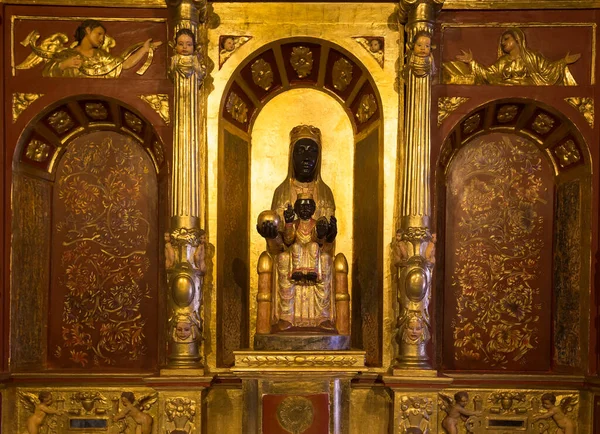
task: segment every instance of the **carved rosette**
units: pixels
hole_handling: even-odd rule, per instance
[[[251,67],[252,75],[253,82],[258,86],[267,91],[270,89],[273,83],[273,72],[270,64],[261,58],[257,60],[253,63]]]
[[[167,313],[168,365],[173,368],[201,368],[202,316],[202,277],[205,272],[204,254],[206,245],[206,235],[200,228],[204,226],[202,205],[206,196],[205,173],[206,145],[204,113],[205,90],[202,86],[206,69],[202,53],[206,53],[206,46],[198,47],[193,55],[173,54],[170,72],[174,85],[173,171],[171,186],[171,232],[165,235],[164,246],[167,275]],[[196,41],[201,41],[205,45],[207,40],[205,24],[206,2],[185,0],[172,5],[175,24],[174,33],[183,28],[191,30],[196,36]]]
[[[312,51],[308,48],[303,46],[293,47],[290,59],[291,64],[299,79],[300,78],[304,78],[310,75],[312,71],[313,63],[313,55]]]

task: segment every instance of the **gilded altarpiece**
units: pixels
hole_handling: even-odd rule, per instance
[[[125,434],[256,433],[388,433],[591,432],[592,390],[598,390],[595,374],[594,287],[589,253],[597,251],[598,172],[597,128],[590,99],[596,92],[596,11],[460,11],[460,2],[448,0],[434,26],[430,59],[436,67],[431,77],[431,125],[431,173],[414,185],[431,181],[431,230],[417,255],[429,259],[432,271],[431,340],[425,349],[434,369],[402,372],[392,368],[399,351],[397,273],[390,247],[399,224],[407,149],[403,140],[405,100],[404,51],[413,50],[394,3],[210,3],[201,13],[195,41],[206,79],[199,84],[198,143],[199,215],[205,239],[201,355],[205,378],[188,369],[164,371],[167,341],[185,328],[166,331],[166,265],[170,260],[168,183],[174,171],[170,141],[179,122],[173,115],[173,85],[167,78],[167,65],[176,48],[173,32],[181,25],[158,0],[135,4],[127,1],[118,8],[54,7],[3,4],[4,92],[4,218],[3,249],[6,289],[0,295],[10,301],[2,327],[10,328],[11,354],[6,350],[0,380],[3,431],[35,433],[115,432]],[[323,177],[335,193],[339,231],[336,248],[348,258],[352,354],[259,356],[253,350],[257,305],[257,260],[266,243],[255,231],[257,207],[268,208],[274,189],[285,176],[291,126],[314,123],[323,132]],[[521,28],[527,48],[554,62],[565,60],[556,74],[563,81],[543,86],[445,82],[445,64],[470,49],[477,65],[489,68],[507,54],[500,41],[507,28]],[[74,30],[86,17],[102,22],[108,37],[104,48],[117,67],[94,70],[86,59],[78,71],[58,72],[72,47]],[[157,43],[134,67],[123,63],[150,38]],[[420,339],[424,329],[405,327],[406,336]],[[42,52],[60,48],[62,61]],[[93,0],[94,5],[118,6],[111,0]]]

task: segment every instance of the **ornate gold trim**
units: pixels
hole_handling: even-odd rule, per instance
[[[443,9],[445,10],[456,9],[479,10],[510,9],[591,9],[600,8],[600,1],[596,0],[539,0],[534,2],[521,0],[446,0]]]
[[[12,103],[13,103],[12,114],[13,117],[12,120],[14,124],[18,118],[23,111],[27,109],[32,103],[43,96],[45,94],[27,93],[21,93],[17,92],[13,94],[13,98]]]
[[[85,6],[92,7],[117,7],[140,8],[166,8],[165,0],[86,0]],[[73,0],[0,0],[0,4],[4,3],[8,4],[29,5],[45,5],[68,6],[73,6]]]
[[[150,94],[146,95],[139,95],[140,100],[141,99],[151,106],[154,111],[165,121],[166,125],[170,124],[169,102],[169,98],[167,94]]]
[[[466,97],[440,97],[438,100],[438,116],[437,125],[440,126],[446,118],[462,104],[470,99]]]
[[[564,100],[573,107],[577,109],[584,117],[592,129],[594,126],[594,99],[590,97],[569,97]]]
[[[234,351],[235,360],[235,364],[232,370],[240,372],[259,371],[312,371],[359,372],[365,369],[365,351],[325,351],[319,352],[295,351]]]
[[[522,0],[446,0],[443,9],[448,10],[464,9],[471,10],[495,10],[518,9],[596,9],[600,8],[600,0],[540,0],[536,2],[529,2]],[[86,6],[144,8],[166,8],[165,0],[86,0]],[[42,5],[73,6],[72,0],[0,0],[0,4],[2,3],[24,5]]]

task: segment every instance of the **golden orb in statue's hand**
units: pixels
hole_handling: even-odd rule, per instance
[[[265,210],[259,214],[257,221],[257,225],[258,227],[262,227],[263,223],[266,222],[272,222],[276,228],[277,227],[278,227],[280,223],[280,218],[277,212],[272,210]]]

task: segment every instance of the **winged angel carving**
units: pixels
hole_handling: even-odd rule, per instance
[[[64,413],[52,407],[53,401],[53,397],[51,393],[47,391],[41,391],[37,397],[34,393],[19,391],[19,399],[23,406],[29,411],[33,413],[27,420],[26,424],[27,434],[53,434],[57,433],[58,423],[56,415],[60,416]],[[50,415],[49,419],[46,415]]]
[[[132,392],[123,392],[120,398],[122,409],[118,414],[114,415],[113,420],[119,423],[119,434],[133,433],[138,434],[151,434],[154,420],[150,414],[146,413],[158,399],[158,395],[156,392],[144,395],[137,400]],[[135,424],[135,430],[130,432],[127,422],[127,418],[131,419]]]
[[[568,395],[561,398],[559,406],[556,406],[557,397],[552,393],[546,393],[541,396],[542,405],[546,412],[533,417],[532,421],[537,428],[537,432],[547,434],[551,433],[556,434],[575,434],[575,423],[566,415],[574,410],[579,398],[575,395]],[[557,427],[552,427],[548,420],[552,417]],[[539,420],[542,422],[534,423]]]
[[[152,63],[153,57],[153,52],[162,42],[154,42],[150,39],[130,46],[117,57],[109,51],[116,46],[115,40],[106,34],[106,30],[103,24],[96,20],[90,19],[82,22],[75,32],[75,41],[68,45],[68,36],[63,33],[55,33],[36,45],[41,36],[37,30],[33,30],[21,43],[25,47],[29,46],[32,51],[25,60],[15,67],[20,70],[30,69],[40,64],[45,64],[41,76],[48,77],[95,78],[118,78],[122,71],[134,67],[147,55],[145,63],[135,72],[139,75],[143,75]]]
[[[472,428],[476,421],[476,417],[481,415],[481,412],[477,411],[473,411],[466,409],[469,401],[468,393],[464,391],[459,391],[454,396],[454,400],[449,396],[442,393],[438,395],[438,401],[440,408],[447,413],[446,417],[443,419],[442,424],[443,429],[449,434],[459,434],[459,425],[461,421],[465,421],[465,427],[467,432],[472,432]]]

